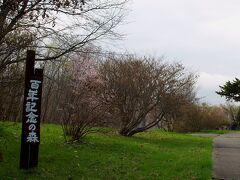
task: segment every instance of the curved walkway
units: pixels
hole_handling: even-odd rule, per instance
[[[214,138],[214,145],[213,158],[214,162],[213,173],[213,179],[226,180],[240,180],[240,132],[235,132],[237,133],[230,133],[218,136]]]

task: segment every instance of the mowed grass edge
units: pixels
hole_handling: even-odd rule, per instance
[[[0,179],[162,179],[172,179],[181,180],[199,179],[206,180],[211,179],[212,167],[212,139],[204,137],[194,137],[190,135],[166,132],[156,129],[146,132],[138,134],[133,137],[120,137],[114,130],[108,129],[101,129],[96,133],[88,135],[82,143],[68,144],[64,142],[61,126],[55,125],[45,124],[41,126],[41,141],[39,159],[39,164],[38,168],[30,171],[19,170],[20,139],[21,125],[13,123],[6,122],[0,124],[3,134],[0,138],[0,147],[4,157],[3,162],[0,162]]]

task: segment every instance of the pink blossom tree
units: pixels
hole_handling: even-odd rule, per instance
[[[64,69],[65,75],[64,74],[65,80],[61,89],[62,94],[61,107],[61,112],[62,126],[64,133],[66,141],[77,141],[79,140],[92,130],[92,128],[103,116],[105,111],[105,107],[103,106],[102,101],[99,101],[101,84],[98,73],[96,59],[89,54],[76,54],[70,58],[72,59],[67,62],[66,69]]]

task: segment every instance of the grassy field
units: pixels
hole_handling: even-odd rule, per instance
[[[104,129],[104,131],[87,136],[82,143],[76,144],[65,144],[62,134],[61,127],[56,125],[42,125],[40,153],[39,156],[39,166],[36,170],[27,171],[19,170],[20,130],[20,124],[6,123],[0,123],[1,130],[0,143],[0,147],[4,157],[3,162],[0,162],[0,179],[78,179],[140,179],[155,179],[166,180],[170,179],[181,180],[189,180],[197,179],[206,180],[211,179],[212,161],[212,139],[181,134],[164,132],[159,130],[154,130],[144,133],[142,133],[130,138],[118,136],[113,130]]]

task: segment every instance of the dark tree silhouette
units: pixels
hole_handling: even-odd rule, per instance
[[[232,81],[233,82],[228,81],[222,86],[218,86],[220,87],[220,91],[216,91],[216,93],[220,95],[221,97],[225,97],[228,101],[231,100],[235,100],[233,101],[239,102],[240,100],[240,80],[238,78],[234,78],[236,79]]]

